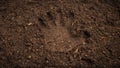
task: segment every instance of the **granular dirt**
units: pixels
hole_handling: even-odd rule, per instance
[[[120,4],[119,6],[120,2],[119,0],[0,0],[0,68],[67,68],[65,67],[74,68],[119,68],[120,66]]]

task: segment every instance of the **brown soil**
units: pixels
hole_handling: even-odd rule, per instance
[[[0,0],[0,68],[68,68],[66,67],[73,68],[119,68],[120,66],[120,4],[119,6],[120,2],[119,0]]]

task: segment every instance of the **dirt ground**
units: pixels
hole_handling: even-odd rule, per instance
[[[0,68],[68,68],[120,68],[120,0],[0,0]]]

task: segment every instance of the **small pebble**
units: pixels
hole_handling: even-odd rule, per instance
[[[28,23],[29,26],[33,24],[32,23]]]
[[[72,41],[67,41],[70,43]]]
[[[79,51],[78,47],[74,52],[74,53],[78,53],[78,49]]]
[[[19,53],[19,51],[16,52]]]
[[[33,57],[32,56],[28,56],[29,59]]]
[[[83,42],[83,45],[87,44],[85,43],[87,42]]]

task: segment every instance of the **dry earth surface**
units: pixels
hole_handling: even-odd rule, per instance
[[[0,0],[0,68],[68,68],[66,67],[73,68],[119,68],[120,66],[120,0]]]

